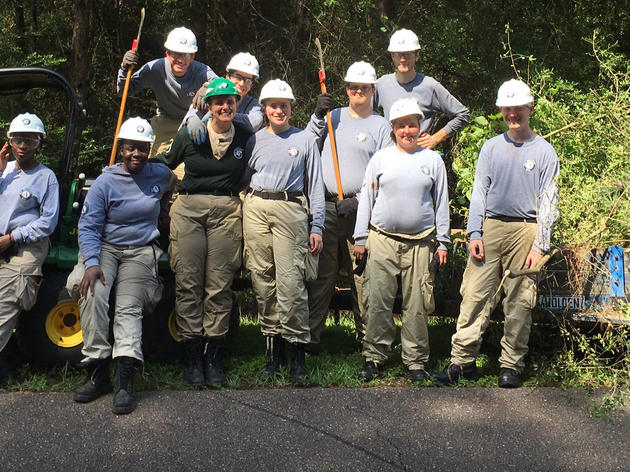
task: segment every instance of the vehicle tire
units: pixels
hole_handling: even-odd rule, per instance
[[[36,303],[31,310],[24,312],[20,315],[17,333],[21,349],[29,360],[45,366],[62,365],[68,362],[73,365],[77,365],[82,359],[81,350],[83,342],[78,304],[70,297],[64,285],[70,271],[44,266],[44,275]]]

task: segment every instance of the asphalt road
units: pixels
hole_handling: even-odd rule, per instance
[[[494,388],[426,388],[293,389],[234,391],[140,392],[138,409],[128,416],[116,416],[110,412],[111,394],[88,405],[74,404],[69,393],[26,394],[22,393],[0,394],[0,471],[174,470],[178,471],[217,470],[359,471],[438,470],[478,471],[630,470],[630,412],[626,409],[615,411],[611,422],[598,418],[590,418],[582,408],[592,402],[583,392],[547,388],[510,390]]]

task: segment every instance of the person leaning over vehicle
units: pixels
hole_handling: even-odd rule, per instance
[[[171,267],[175,275],[176,297],[176,323],[178,335],[184,340],[186,350],[185,381],[194,386],[206,385],[215,388],[224,387],[225,381],[221,358],[233,303],[231,287],[235,272],[241,267],[242,253],[242,213],[239,192],[244,185],[244,172],[246,168],[245,147],[251,133],[239,124],[233,122],[239,95],[234,84],[226,78],[217,78],[209,84],[206,95],[212,117],[207,123],[208,140],[200,144],[194,143],[183,127],[177,134],[169,151],[154,157],[172,167],[185,163],[185,174],[178,187],[179,195],[171,207],[170,240],[169,254]]]
[[[319,151],[312,135],[289,124],[294,98],[291,88],[286,82],[276,79],[268,82],[263,86],[260,97],[267,126],[251,137],[247,144],[248,172],[251,176],[250,189],[245,197],[243,222],[246,267],[251,271],[251,278],[257,301],[261,330],[267,341],[268,362],[263,375],[272,379],[279,371],[282,345],[286,344],[290,359],[290,373],[293,384],[302,385],[306,382],[305,347],[310,340],[308,301],[305,279],[313,279],[316,275],[316,261],[311,260],[321,252],[325,213],[324,192]],[[309,225],[309,206],[313,221]]]
[[[395,73],[385,75],[379,78],[375,85],[376,90],[374,97],[375,109],[382,108],[385,118],[389,119],[389,111],[393,103],[398,99],[407,97],[411,95],[417,99],[424,116],[420,125],[420,133],[419,144],[426,149],[432,149],[445,140],[448,136],[458,132],[465,127],[470,119],[469,111],[438,82],[433,78],[422,74],[416,71],[415,64],[419,57],[420,46],[417,36],[412,31],[405,29],[397,30],[391,37],[388,49],[396,69]],[[443,128],[432,134],[436,113],[445,113],[450,120]]]
[[[396,331],[392,311],[398,286],[397,275],[401,276],[402,294],[402,359],[413,382],[420,382],[426,378],[425,366],[429,357],[429,344],[426,318],[435,308],[433,293],[434,274],[429,268],[434,256],[441,266],[447,261],[447,246],[450,242],[449,231],[449,202],[446,169],[440,155],[419,145],[418,140],[423,115],[414,97],[396,100],[388,113],[396,145],[381,150],[374,154],[367,167],[362,187],[354,236],[355,240],[354,254],[357,259],[367,258],[363,289],[367,323],[363,346],[363,355],[366,361],[361,376],[366,381],[372,381],[377,376],[388,356]]]
[[[184,27],[179,27],[172,30],[168,35],[164,46],[166,50],[165,57],[148,62],[138,69],[131,77],[128,93],[135,94],[149,87],[155,93],[157,104],[157,114],[150,120],[155,134],[155,142],[151,151],[152,156],[167,150],[191,104],[196,92],[204,83],[217,77],[216,73],[208,66],[193,59],[198,49],[196,37],[192,31]],[[139,57],[137,52],[129,49],[124,56],[117,77],[117,86],[118,94],[122,93],[126,79],[126,72],[129,67],[137,64]],[[183,176],[183,169],[174,171],[180,180]]]
[[[12,375],[5,348],[11,336],[21,311],[31,309],[36,301],[42,275],[42,266],[48,254],[50,236],[56,228],[59,212],[59,186],[54,173],[35,158],[41,148],[46,134],[42,121],[34,114],[26,113],[19,115],[12,120],[7,134],[8,138],[0,151],[0,242],[0,388],[5,386],[11,379]],[[12,153],[16,161],[8,161]]]
[[[254,134],[264,126],[262,108],[258,100],[248,94],[251,90],[254,82],[259,76],[259,63],[254,56],[246,52],[241,52],[232,57],[226,68],[226,73],[225,77],[233,82],[240,96],[237,105],[237,111],[233,121]],[[206,122],[212,115],[208,112],[204,114],[208,108],[205,102],[205,95],[208,83],[203,85],[194,97],[193,102],[182,124],[186,126],[189,136],[197,145],[207,140]]]
[[[117,414],[125,414],[134,411],[133,384],[136,371],[143,362],[142,341],[142,326],[143,310],[151,311],[161,298],[162,289],[158,274],[157,262],[162,253],[157,243],[159,235],[158,220],[163,196],[173,188],[176,178],[164,164],[146,163],[154,137],[149,121],[136,117],[125,120],[118,133],[118,151],[122,162],[105,168],[91,186],[86,196],[78,226],[79,259],[65,286],[71,296],[78,301],[83,335],[82,364],[87,370],[87,379],[74,393],[74,401],[82,403],[89,402],[112,390],[109,370],[110,358],[117,360],[112,411]],[[113,328],[113,349],[109,339],[109,301],[112,288],[115,292]]]
[[[326,193],[326,227],[323,233],[324,248],[319,260],[318,278],[308,283],[311,340],[306,352],[320,353],[320,338],[325,326],[326,315],[334,290],[340,267],[348,274],[353,298],[353,309],[357,339],[361,340],[365,332],[365,311],[361,301],[362,276],[358,275],[353,276],[354,248],[353,230],[355,225],[359,194],[366,167],[372,155],[378,150],[392,144],[390,136],[391,127],[385,119],[373,111],[372,102],[376,72],[370,64],[362,61],[350,65],[344,78],[349,102],[348,106],[331,110],[330,115],[335,138],[344,200],[339,201],[331,144],[327,126],[326,113],[334,105],[331,94],[322,94],[318,98],[315,110],[306,129],[317,137],[321,152],[322,170]]]
[[[496,102],[508,127],[508,131],[485,142],[480,152],[475,174],[467,227],[469,256],[461,287],[462,300],[456,331],[452,338],[451,363],[440,373],[434,374],[434,380],[447,384],[461,379],[476,380],[478,376],[475,360],[479,353],[482,337],[488,325],[493,306],[486,302],[494,296],[506,271],[535,267],[549,250],[552,230],[558,215],[557,206],[557,180],[559,165],[557,154],[551,145],[530,128],[529,120],[534,110],[534,99],[528,86],[522,81],[513,79],[501,85]],[[514,388],[522,386],[521,379],[531,326],[532,310],[537,302],[536,276],[521,276],[514,278],[505,278],[503,285],[504,334],[501,343],[502,349],[498,382],[499,387]]]

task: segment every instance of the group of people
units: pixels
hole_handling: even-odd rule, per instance
[[[366,361],[360,375],[368,382],[380,375],[396,334],[392,311],[400,278],[402,293],[402,359],[413,382],[425,381],[429,349],[427,318],[434,310],[433,286],[436,269],[446,264],[450,237],[447,174],[443,159],[432,149],[467,125],[470,112],[438,82],[415,69],[420,47],[416,34],[404,28],[395,32],[388,43],[395,71],[378,79],[372,65],[362,61],[350,65],[344,78],[348,104],[336,109],[331,95],[321,94],[305,130],[290,125],[295,98],[290,84],[277,78],[263,84],[258,101],[248,94],[259,75],[259,62],[250,53],[237,53],[227,65],[225,77],[219,78],[210,67],[193,60],[198,45],[192,31],[177,27],[167,36],[165,57],[145,64],[131,76],[130,91],[152,88],[157,98],[157,115],[149,122],[139,117],[127,119],[118,133],[119,163],[104,169],[87,193],[79,223],[79,260],[67,283],[68,290],[79,302],[84,340],[83,351],[87,380],[73,395],[76,402],[89,402],[114,389],[113,412],[133,412],[133,376],[143,360],[141,343],[142,313],[150,310],[162,294],[156,265],[162,251],[157,242],[161,217],[168,211],[170,222],[168,255],[175,278],[177,332],[185,346],[184,378],[190,385],[220,388],[226,384],[222,360],[234,300],[231,288],[235,273],[243,265],[250,271],[262,333],[267,341],[267,362],[262,375],[272,380],[286,360],[292,382],[302,386],[307,380],[306,353],[318,354],[329,306],[340,271],[349,276],[357,338]],[[511,79],[499,88],[497,103],[509,130],[485,143],[479,156],[467,228],[470,256],[461,289],[463,300],[449,366],[431,378],[444,384],[478,377],[475,362],[490,313],[485,301],[503,286],[505,322],[499,387],[520,387],[536,292],[534,277],[519,277],[500,284],[504,270],[535,266],[550,248],[551,233],[556,217],[558,160],[552,146],[529,128],[534,99],[526,83]],[[55,176],[33,159],[45,133],[29,135],[12,123],[8,138],[17,163],[8,163],[8,144],[2,147],[0,201],[14,213],[0,216],[0,290],[0,349],[4,348],[19,312],[34,304],[48,237],[56,225],[58,198]],[[118,88],[123,88],[127,69],[138,64],[137,52],[126,52],[118,76]],[[31,186],[32,203],[15,180],[30,174],[41,174]],[[113,346],[109,339],[110,290],[115,289]],[[27,299],[2,296],[19,285],[29,287]],[[113,386],[109,367],[111,358],[117,363]],[[437,115],[446,115],[445,125],[436,130]]]

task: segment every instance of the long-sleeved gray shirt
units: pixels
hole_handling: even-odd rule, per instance
[[[420,126],[420,133],[431,132],[434,122],[436,112],[441,112],[449,116],[449,121],[443,128],[448,135],[458,132],[465,127],[470,119],[469,110],[447,91],[441,84],[431,77],[417,73],[415,79],[408,83],[402,84],[397,81],[396,75],[392,73],[379,78],[375,85],[376,91],[374,97],[374,108],[382,107],[385,118],[389,120],[390,108],[395,101],[401,98],[407,98],[411,95],[419,100],[420,110],[424,113],[425,117]]]
[[[524,143],[516,143],[510,140],[506,132],[485,142],[480,152],[475,175],[467,225],[467,233],[472,240],[482,238],[483,221],[487,217],[497,217],[501,216],[528,219],[537,219],[538,225],[537,237],[532,249],[541,253],[549,251],[552,230],[558,215],[557,202],[557,178],[559,171],[559,160],[554,148],[544,139],[537,135],[532,139]]]
[[[245,154],[251,176],[250,185],[252,189],[274,192],[295,192],[307,190],[311,213],[313,218],[311,232],[321,235],[324,227],[325,212],[324,187],[321,170],[321,163],[320,154],[314,138],[311,134],[292,126],[290,129],[280,134],[271,134],[265,127],[250,137],[247,143]]]
[[[446,169],[440,155],[433,151],[423,148],[412,154],[405,153],[393,145],[375,153],[367,166],[360,197],[354,233],[355,244],[364,245],[367,238],[369,222],[390,233],[414,236],[423,233],[432,227],[436,228],[439,249],[445,249],[450,240],[449,202]]]
[[[391,127],[387,121],[379,115],[375,114],[362,118],[356,118],[350,115],[348,107],[334,109],[330,112],[331,122],[334,130],[342,189],[345,196],[351,196],[359,194],[368,162],[375,152],[392,144],[390,136]],[[321,153],[323,179],[327,193],[337,198],[338,193],[331,146],[326,119],[312,115],[306,129],[316,136]]]
[[[164,57],[146,63],[131,76],[129,88],[129,93],[135,94],[147,88],[152,89],[156,97],[158,115],[165,115],[173,119],[182,120],[192,103],[192,99],[197,91],[204,83],[217,77],[216,73],[208,66],[195,60],[191,63],[187,72],[183,77],[176,77],[172,72],[169,62]],[[117,79],[117,93],[122,93],[126,79],[126,72],[119,68]]]
[[[233,121],[242,125],[242,127],[252,133],[254,133],[261,129],[264,125],[263,113],[261,104],[254,98],[246,94],[241,100]],[[188,118],[192,115],[196,114],[202,121],[207,122],[212,116],[210,112],[204,112],[196,109],[191,106],[184,118],[181,125],[184,126]]]

